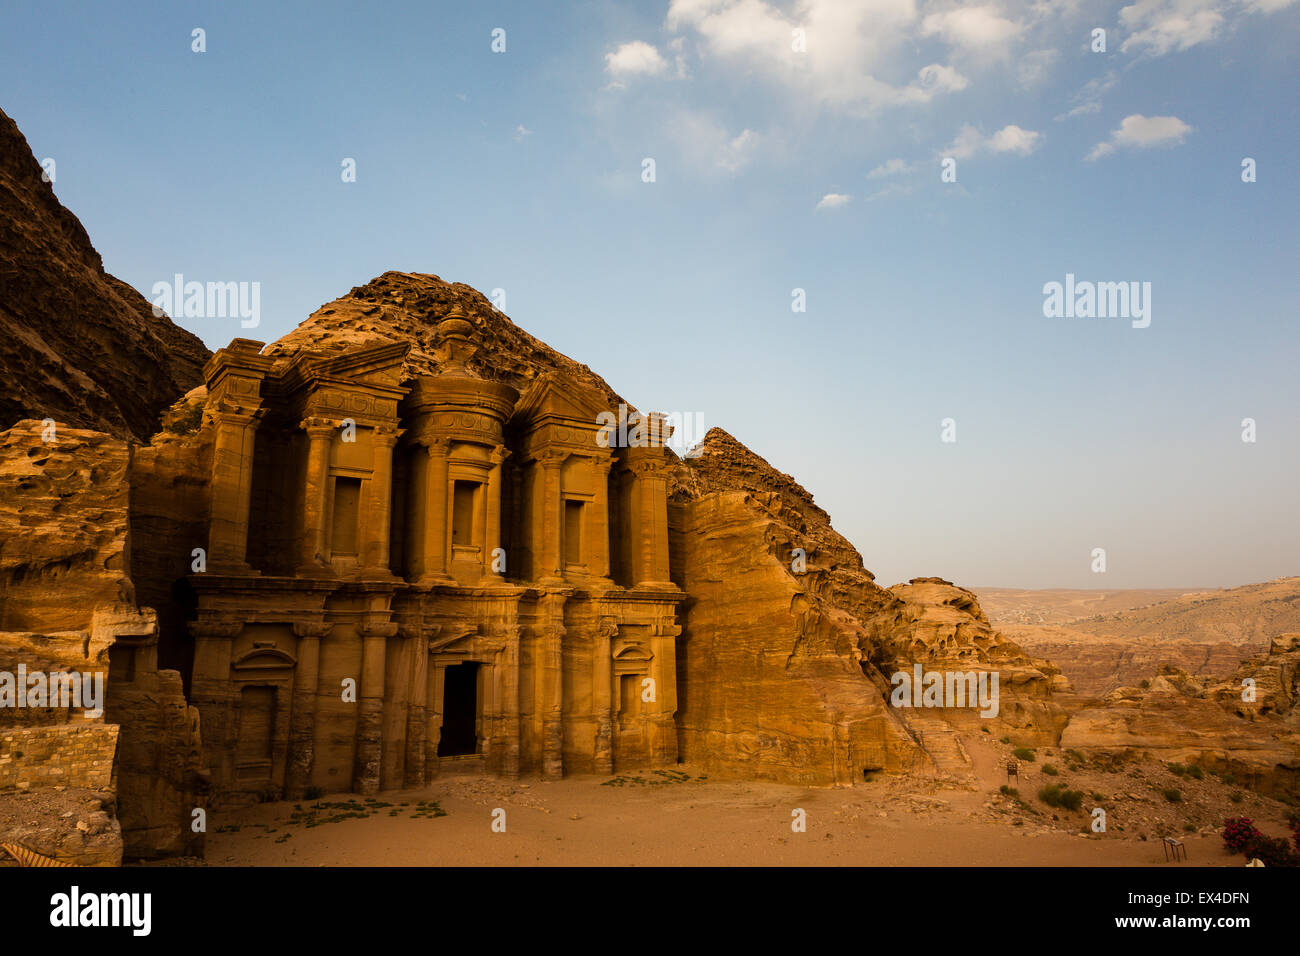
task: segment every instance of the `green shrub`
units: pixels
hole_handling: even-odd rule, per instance
[[[999,743],[1005,744],[1009,744],[1010,740],[1009,736],[1004,736],[999,739]]]
[[[1050,776],[1056,776],[1060,773],[1055,766],[1051,764],[1044,764],[1042,768],[1043,773]]]
[[[1242,802],[1243,798],[1243,794],[1239,791],[1234,791],[1229,794],[1228,799],[1235,804]]]
[[[1169,763],[1166,768],[1176,776],[1183,776],[1186,772],[1186,768],[1180,763]]]
[[[1186,770],[1187,776],[1197,780],[1201,780],[1204,779],[1204,770],[1198,765],[1187,765]]]
[[[1070,810],[1078,810],[1082,805],[1084,793],[1080,791],[1066,789],[1056,784],[1042,787],[1038,793],[1039,799],[1050,806],[1064,808]]]
[[[1002,785],[1000,788],[1000,793],[1006,796],[1009,796],[1018,799],[1020,795],[1018,789],[1011,787],[1008,785]]]
[[[1166,800],[1172,803],[1182,802],[1182,795],[1180,790],[1176,788],[1165,788],[1162,792]]]
[[[1013,755],[1018,759],[1033,762],[1036,760],[1036,755],[1034,750],[1028,748],[1020,747],[1013,750]]]

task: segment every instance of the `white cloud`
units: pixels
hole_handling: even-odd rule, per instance
[[[633,41],[619,45],[615,51],[605,54],[606,70],[615,80],[640,75],[654,75],[664,72],[668,67],[668,63],[654,46],[642,41]]]
[[[518,124],[514,132],[514,137],[516,141],[522,141],[526,136],[531,135],[534,131],[526,128],[523,124]]]
[[[851,196],[845,194],[835,193],[828,193],[821,198],[815,208],[817,210],[838,208],[848,204],[851,200]]]
[[[1051,66],[1059,57],[1058,51],[1054,49],[1045,49],[1029,53],[1020,58],[1017,65],[1017,80],[1020,87],[1026,89],[1032,89],[1043,85],[1047,79]]]
[[[1180,144],[1193,128],[1178,118],[1173,116],[1147,117],[1140,114],[1133,114],[1123,119],[1119,128],[1112,132],[1110,139],[1097,144],[1086,158],[1093,161],[1111,154],[1120,148],[1148,148]]]
[[[1256,13],[1270,14],[1290,6],[1297,0],[1138,0],[1118,11],[1120,23],[1129,32],[1120,49],[1125,52],[1135,50],[1158,56],[1185,50],[1213,40],[1232,28],[1241,17]]]
[[[1014,124],[1005,126],[986,138],[977,128],[968,124],[961,128],[953,142],[943,152],[944,156],[959,159],[968,158],[981,152],[1030,154],[1042,140],[1039,132],[1024,129]]]
[[[1013,124],[1005,127],[993,134],[987,141],[987,145],[990,150],[997,153],[1009,152],[1027,155],[1035,149],[1041,137],[1039,132],[1026,130]]]
[[[973,52],[984,53],[994,52],[1009,53],[1011,43],[1025,30],[1023,24],[999,15],[997,8],[992,5],[981,6],[963,7],[927,15],[922,22],[920,32],[922,36],[938,36],[951,45]]]
[[[910,164],[900,158],[893,158],[878,166],[873,169],[867,174],[867,178],[872,179],[881,178],[905,173],[911,170]]]
[[[734,135],[709,114],[690,110],[681,110],[676,113],[670,126],[673,136],[677,142],[688,165],[703,173],[735,173],[752,161],[761,139],[758,133],[747,127]]]
[[[1091,79],[1070,99],[1075,105],[1065,114],[1056,116],[1057,121],[1070,117],[1100,112],[1102,107],[1101,98],[1118,84],[1118,77],[1115,71],[1110,71],[1102,76]]]
[[[930,102],[936,95],[966,88],[969,81],[950,65],[935,62],[913,73],[900,59],[899,50],[916,47],[911,41],[919,22],[915,0],[801,0],[786,12],[766,0],[671,0],[665,25],[667,30],[694,35],[700,58],[778,83],[816,104],[857,112],[888,106]],[[794,30],[802,30],[807,48],[801,52],[793,49]],[[917,77],[900,83],[881,78],[888,75]]]

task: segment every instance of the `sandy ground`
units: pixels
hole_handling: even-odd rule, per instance
[[[614,778],[579,776],[553,782],[534,780],[508,781],[476,773],[445,775],[424,791],[386,792],[371,800],[351,795],[328,795],[315,801],[267,804],[211,816],[206,863],[217,866],[270,865],[616,865],[639,866],[739,865],[1000,866],[1166,866],[1159,837],[1172,828],[1134,826],[1140,807],[1111,809],[1111,820],[1128,819],[1127,833],[1084,834],[1088,816],[1054,811],[1031,798],[1022,803],[997,795],[1003,765],[1000,746],[980,740],[972,749],[978,779],[963,786],[921,777],[883,778],[848,789],[812,789],[769,783],[710,779],[686,765],[670,771],[641,771]],[[1241,866],[1245,860],[1225,854],[1217,833],[1180,833],[1191,866]],[[806,811],[806,832],[792,831],[793,810]],[[505,832],[493,832],[493,810],[505,810]],[[1019,788],[1029,795],[1041,780],[1030,773]],[[1136,834],[1144,828],[1152,831],[1145,841]]]

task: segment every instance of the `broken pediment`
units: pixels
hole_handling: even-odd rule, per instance
[[[597,416],[609,408],[600,393],[571,381],[561,381],[549,373],[538,378],[516,406],[511,425],[525,432],[550,424],[563,424],[587,428],[594,432],[598,427]]]

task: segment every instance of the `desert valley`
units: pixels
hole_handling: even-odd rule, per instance
[[[238,337],[214,354],[106,271],[78,220],[59,203],[13,121],[0,114],[3,309],[0,457],[0,669],[8,675],[79,675],[76,695],[47,701],[53,678],[11,680],[0,723],[0,865],[554,865],[558,864],[1165,865],[1210,866],[1289,863],[1300,787],[1300,577],[1224,589],[1014,590],[919,577],[884,588],[797,480],[718,427],[682,456],[667,446],[668,428],[612,442],[600,424],[627,404],[596,372],[529,336],[475,289],[427,274],[388,272],[326,304],[273,344]],[[1245,816],[1261,834],[1226,850],[1225,821]]]

